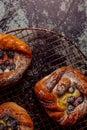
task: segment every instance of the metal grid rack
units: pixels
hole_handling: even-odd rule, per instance
[[[9,101],[13,101],[20,105],[26,109],[30,115],[34,123],[34,126],[35,130],[43,130],[41,129],[48,130],[87,130],[87,115],[75,124],[74,126],[70,127],[65,127],[61,126],[50,118],[48,116],[39,102],[35,94],[33,89],[36,82],[45,76],[49,74],[56,69],[62,66],[70,65],[81,70],[86,76],[87,74],[87,62],[86,58],[78,48],[73,43],[63,36],[55,32],[44,29],[40,29],[34,28],[36,29],[29,28],[26,28],[22,29],[14,30],[9,32],[7,32],[18,37],[26,42],[30,47],[32,51],[33,56],[31,64],[27,71],[25,73],[23,77],[16,85],[9,88],[2,88],[4,89],[0,91],[0,103],[6,102]]]

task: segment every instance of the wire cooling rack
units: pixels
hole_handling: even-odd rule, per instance
[[[20,105],[26,109],[30,115],[34,123],[34,129],[37,130],[82,130],[87,130],[87,115],[75,124],[74,126],[70,127],[65,127],[61,126],[50,118],[48,116],[39,102],[35,94],[33,89],[35,85],[36,82],[45,76],[49,74],[56,69],[62,66],[70,65],[74,67],[80,69],[87,77],[87,62],[86,58],[78,48],[69,40],[63,36],[57,33],[44,29],[39,29],[26,28],[22,29],[14,30],[7,33],[9,33],[18,37],[26,42],[30,47],[32,51],[33,56],[31,64],[27,71],[25,73],[23,77],[19,82],[18,84],[9,88],[5,88],[1,91],[0,92],[0,103],[6,102],[9,101],[13,101]]]

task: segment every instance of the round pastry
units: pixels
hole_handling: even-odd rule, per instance
[[[11,85],[15,84],[23,75],[23,74],[30,64],[32,57],[32,53],[29,46],[24,42],[19,39],[15,36],[14,36],[7,34],[0,34],[0,87]]]
[[[49,75],[45,77],[36,83],[35,87],[34,89],[37,96],[39,100],[44,107],[49,116],[58,122],[62,125],[72,125],[77,122],[77,120],[84,116],[86,114],[87,110],[87,78],[83,75],[81,71],[76,69],[69,66],[64,66],[66,67],[62,67],[56,70]]]
[[[33,130],[34,128],[33,123],[29,115],[24,108],[23,108],[19,106],[15,103],[11,102],[7,102],[0,105],[0,130]]]

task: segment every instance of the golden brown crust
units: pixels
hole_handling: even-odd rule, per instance
[[[19,130],[23,130],[21,129],[26,130],[26,126],[28,129],[29,130],[33,130],[34,126],[33,127],[33,123],[29,115],[26,110],[15,103],[11,102],[7,102],[0,105],[0,117],[5,114],[7,114],[15,118],[15,120],[16,118],[19,123],[20,123],[19,127],[22,128]]]
[[[54,72],[37,82],[34,89],[37,96],[39,100],[44,107],[49,116],[58,122],[62,125],[71,125],[75,123],[79,118],[83,117],[87,110],[87,79],[81,72],[81,71],[71,67],[72,66],[64,66],[66,67],[62,67],[54,71]],[[58,95],[58,93],[59,91],[61,95],[63,91],[64,92],[68,90],[67,89],[71,86],[69,85],[74,83],[74,81],[77,85],[77,89],[84,95],[84,101],[76,107],[75,108],[70,114],[67,114],[67,113],[64,107],[62,107],[58,101],[59,101],[60,95]],[[78,94],[79,96],[79,92],[77,90]]]
[[[26,44],[24,44],[26,43],[20,40],[20,39],[15,36],[14,36],[7,34],[0,34],[0,49],[4,49],[8,50],[6,49],[10,50],[14,50],[19,51],[26,54],[30,57],[32,57],[32,53],[28,45]]]
[[[25,71],[29,66],[31,62],[32,57],[32,53],[29,46],[24,42],[15,36],[9,35],[11,34],[0,34],[0,49],[5,50],[13,50],[15,51],[15,55],[13,60],[15,61],[16,67],[16,68],[10,71],[5,72],[1,73],[0,74],[0,87],[1,87],[8,86],[6,87],[14,85],[23,75]],[[2,62],[3,60],[0,57],[0,59]],[[9,56],[7,59],[8,61]]]

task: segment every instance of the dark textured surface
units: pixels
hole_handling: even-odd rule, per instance
[[[14,29],[28,27],[34,27],[45,28],[57,31],[58,32],[62,33],[77,43],[77,44],[85,55],[87,56],[87,1],[85,0],[24,0],[0,0],[0,30],[4,32]]]

